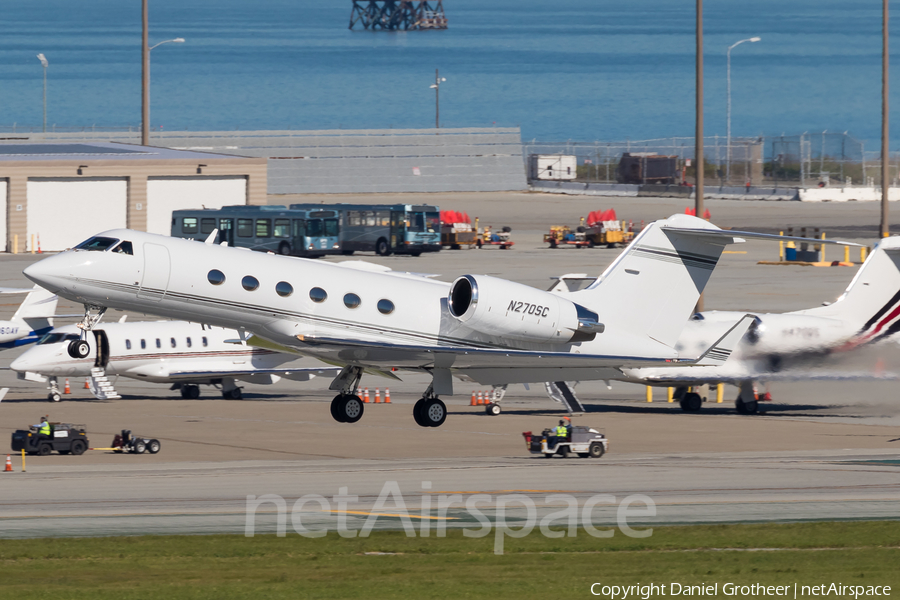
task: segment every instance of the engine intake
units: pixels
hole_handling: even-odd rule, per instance
[[[582,306],[553,294],[524,285],[489,276],[464,275],[453,281],[448,298],[448,308],[452,316],[469,327],[484,334],[531,342],[556,342],[560,343],[590,341],[599,333],[604,332],[604,325],[600,323],[598,315]]]

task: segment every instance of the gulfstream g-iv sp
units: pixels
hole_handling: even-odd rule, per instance
[[[211,244],[215,232],[206,243],[125,230],[104,231],[75,248],[28,266],[25,276],[59,295],[86,305],[82,329],[89,332],[106,307],[129,310],[235,329],[247,336],[251,344],[316,357],[343,368],[330,387],[339,393],[332,403],[332,414],[337,421],[356,422],[365,408],[355,391],[364,372],[394,378],[405,370],[430,372],[432,381],[413,411],[416,422],[425,427],[442,425],[447,411],[439,396],[453,394],[453,376],[486,385],[571,380],[600,380],[615,377],[625,368],[722,364],[753,321],[750,317],[740,319],[704,350],[690,356],[681,355],[674,347],[725,246],[742,240],[743,233],[725,231],[694,217],[678,215],[649,224],[592,285],[576,293],[556,294],[490,276],[462,275],[450,284],[407,273],[372,271],[354,266],[264,254]],[[74,356],[88,351],[79,339],[70,345]]]

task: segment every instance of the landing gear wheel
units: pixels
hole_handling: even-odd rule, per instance
[[[146,445],[144,441],[142,440],[138,440],[134,442],[134,452],[138,454],[142,454],[144,453],[146,449]]]
[[[50,455],[52,451],[51,445],[47,443],[43,443],[39,446],[38,453],[39,455],[44,456]]]
[[[498,416],[501,412],[501,406],[495,403],[491,403],[487,405],[485,410],[486,414],[493,416]]]
[[[437,398],[424,398],[419,400],[414,408],[414,414],[417,424],[424,427],[438,427],[442,425],[446,419],[446,407],[444,403]]]
[[[413,410],[413,414],[415,422],[419,425],[423,427],[428,427],[423,418],[421,413],[422,407],[425,402],[425,398],[420,398],[415,404]]]
[[[343,395],[338,395],[332,400],[331,405],[331,414],[334,419],[338,422],[345,422],[342,417],[341,408],[343,400]]]
[[[61,400],[61,396],[59,392],[57,391],[52,391],[48,396],[48,400],[52,402],[60,402]]]
[[[364,410],[364,405],[359,396],[353,395],[341,395],[335,404],[337,408],[332,408],[338,412],[339,422],[354,423],[358,421],[362,418]]]
[[[588,455],[592,458],[599,458],[603,456],[605,452],[604,446],[600,443],[594,442],[589,446],[589,450]]]
[[[198,399],[200,396],[200,390],[199,386],[195,385],[186,385],[181,387],[182,397],[192,400]]]
[[[68,353],[72,358],[81,359],[86,358],[90,352],[90,346],[86,340],[73,340],[68,347]]]
[[[386,239],[380,238],[376,243],[375,250],[378,255],[382,256],[386,256],[390,255],[390,248],[388,243]]]
[[[74,440],[70,447],[71,454],[76,455],[82,455],[86,449],[86,444],[81,440]]]
[[[223,398],[233,400],[242,400],[242,393],[240,388],[235,388],[231,390],[223,390],[222,394]]]
[[[686,412],[697,412],[701,409],[702,403],[702,399],[699,394],[693,393],[686,393],[680,401],[681,408]]]
[[[158,453],[161,447],[161,445],[159,441],[155,439],[151,439],[147,445],[147,451],[152,454]]]
[[[740,414],[750,415],[748,414],[757,414],[758,410],[758,402],[754,400],[755,401],[746,402],[739,398],[735,402],[737,412]]]

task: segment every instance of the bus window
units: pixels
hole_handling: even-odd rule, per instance
[[[338,219],[331,218],[333,219],[325,219],[324,221],[325,237],[337,237],[339,234],[339,224]]]
[[[200,232],[204,234],[208,234],[212,232],[216,227],[216,218],[201,218]]]
[[[361,211],[348,211],[347,216],[348,226],[358,226],[362,225]]]
[[[323,235],[324,231],[323,223],[322,219],[311,219],[307,221],[307,231],[306,235],[310,237],[320,237]]]
[[[425,217],[424,213],[415,213],[410,215],[410,219],[408,223],[408,230],[412,232],[421,232],[425,231]]]
[[[390,226],[390,213],[386,211],[378,211],[376,214],[376,218],[378,226],[386,227]]]
[[[182,221],[182,232],[188,234],[198,233],[198,225],[197,218],[191,217],[185,217]]]
[[[295,219],[293,222],[293,237],[297,238],[304,237],[306,233],[306,225],[304,220],[299,219]]]
[[[366,218],[365,222],[366,226],[372,227],[376,225],[376,215],[374,211],[365,211]]]
[[[440,217],[439,213],[435,212],[429,212],[425,214],[426,226],[426,231],[429,233],[436,233],[440,231]]]
[[[289,219],[276,219],[274,225],[274,237],[279,238],[290,238],[290,226],[291,224]]]
[[[238,219],[237,224],[237,235],[244,238],[253,237],[253,219]]]
[[[271,219],[256,219],[256,238],[266,238],[271,237]]]

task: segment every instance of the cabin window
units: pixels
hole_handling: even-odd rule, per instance
[[[288,283],[284,281],[277,283],[275,288],[276,292],[279,296],[286,297],[290,296],[293,292],[293,287]]]
[[[200,232],[204,234],[208,234],[212,232],[216,227],[216,218],[202,218],[200,222]]]
[[[97,236],[89,239],[75,247],[78,249],[92,251],[106,251],[120,240],[113,238]]]
[[[248,238],[253,237],[253,219],[237,219],[237,233],[238,237]]]
[[[128,339],[125,340],[125,345],[127,350],[131,350],[132,344],[131,346],[131,341]]]
[[[256,237],[261,238],[266,238],[271,237],[271,219],[256,219]]]
[[[176,348],[177,344],[176,340],[173,336],[173,338],[170,338],[170,344],[172,348]]]
[[[289,219],[276,219],[274,227],[274,237],[279,238],[290,238],[290,231],[291,223]]]
[[[358,307],[361,303],[360,297],[353,293],[346,293],[343,299],[345,305],[349,308],[354,309]]]
[[[186,234],[194,234],[198,232],[198,219],[194,217],[184,217],[182,221],[182,232]]]
[[[192,341],[190,337],[187,337],[186,340],[186,344],[187,348],[191,348],[192,346]]]
[[[221,271],[213,269],[208,274],[208,280],[211,284],[216,285],[220,285],[226,280],[224,275]]]
[[[245,276],[241,282],[243,288],[248,291],[255,291],[259,286],[259,281],[255,277],[251,276]]]
[[[395,308],[393,303],[389,300],[385,299],[380,299],[377,304],[377,308],[379,312],[386,315],[392,313]]]
[[[317,303],[324,302],[327,298],[327,294],[325,290],[319,287],[315,287],[310,290],[309,295],[311,300]]]
[[[146,349],[146,341],[145,339],[141,339],[140,343],[141,349]]]
[[[208,341],[206,336],[202,337],[202,345],[203,347],[207,347],[208,345]]]
[[[157,349],[161,349],[162,345],[161,344],[161,340],[162,339],[158,338],[156,340],[156,347]]]
[[[119,253],[129,255],[133,255],[133,244],[129,241],[123,241],[111,251],[114,253]]]

